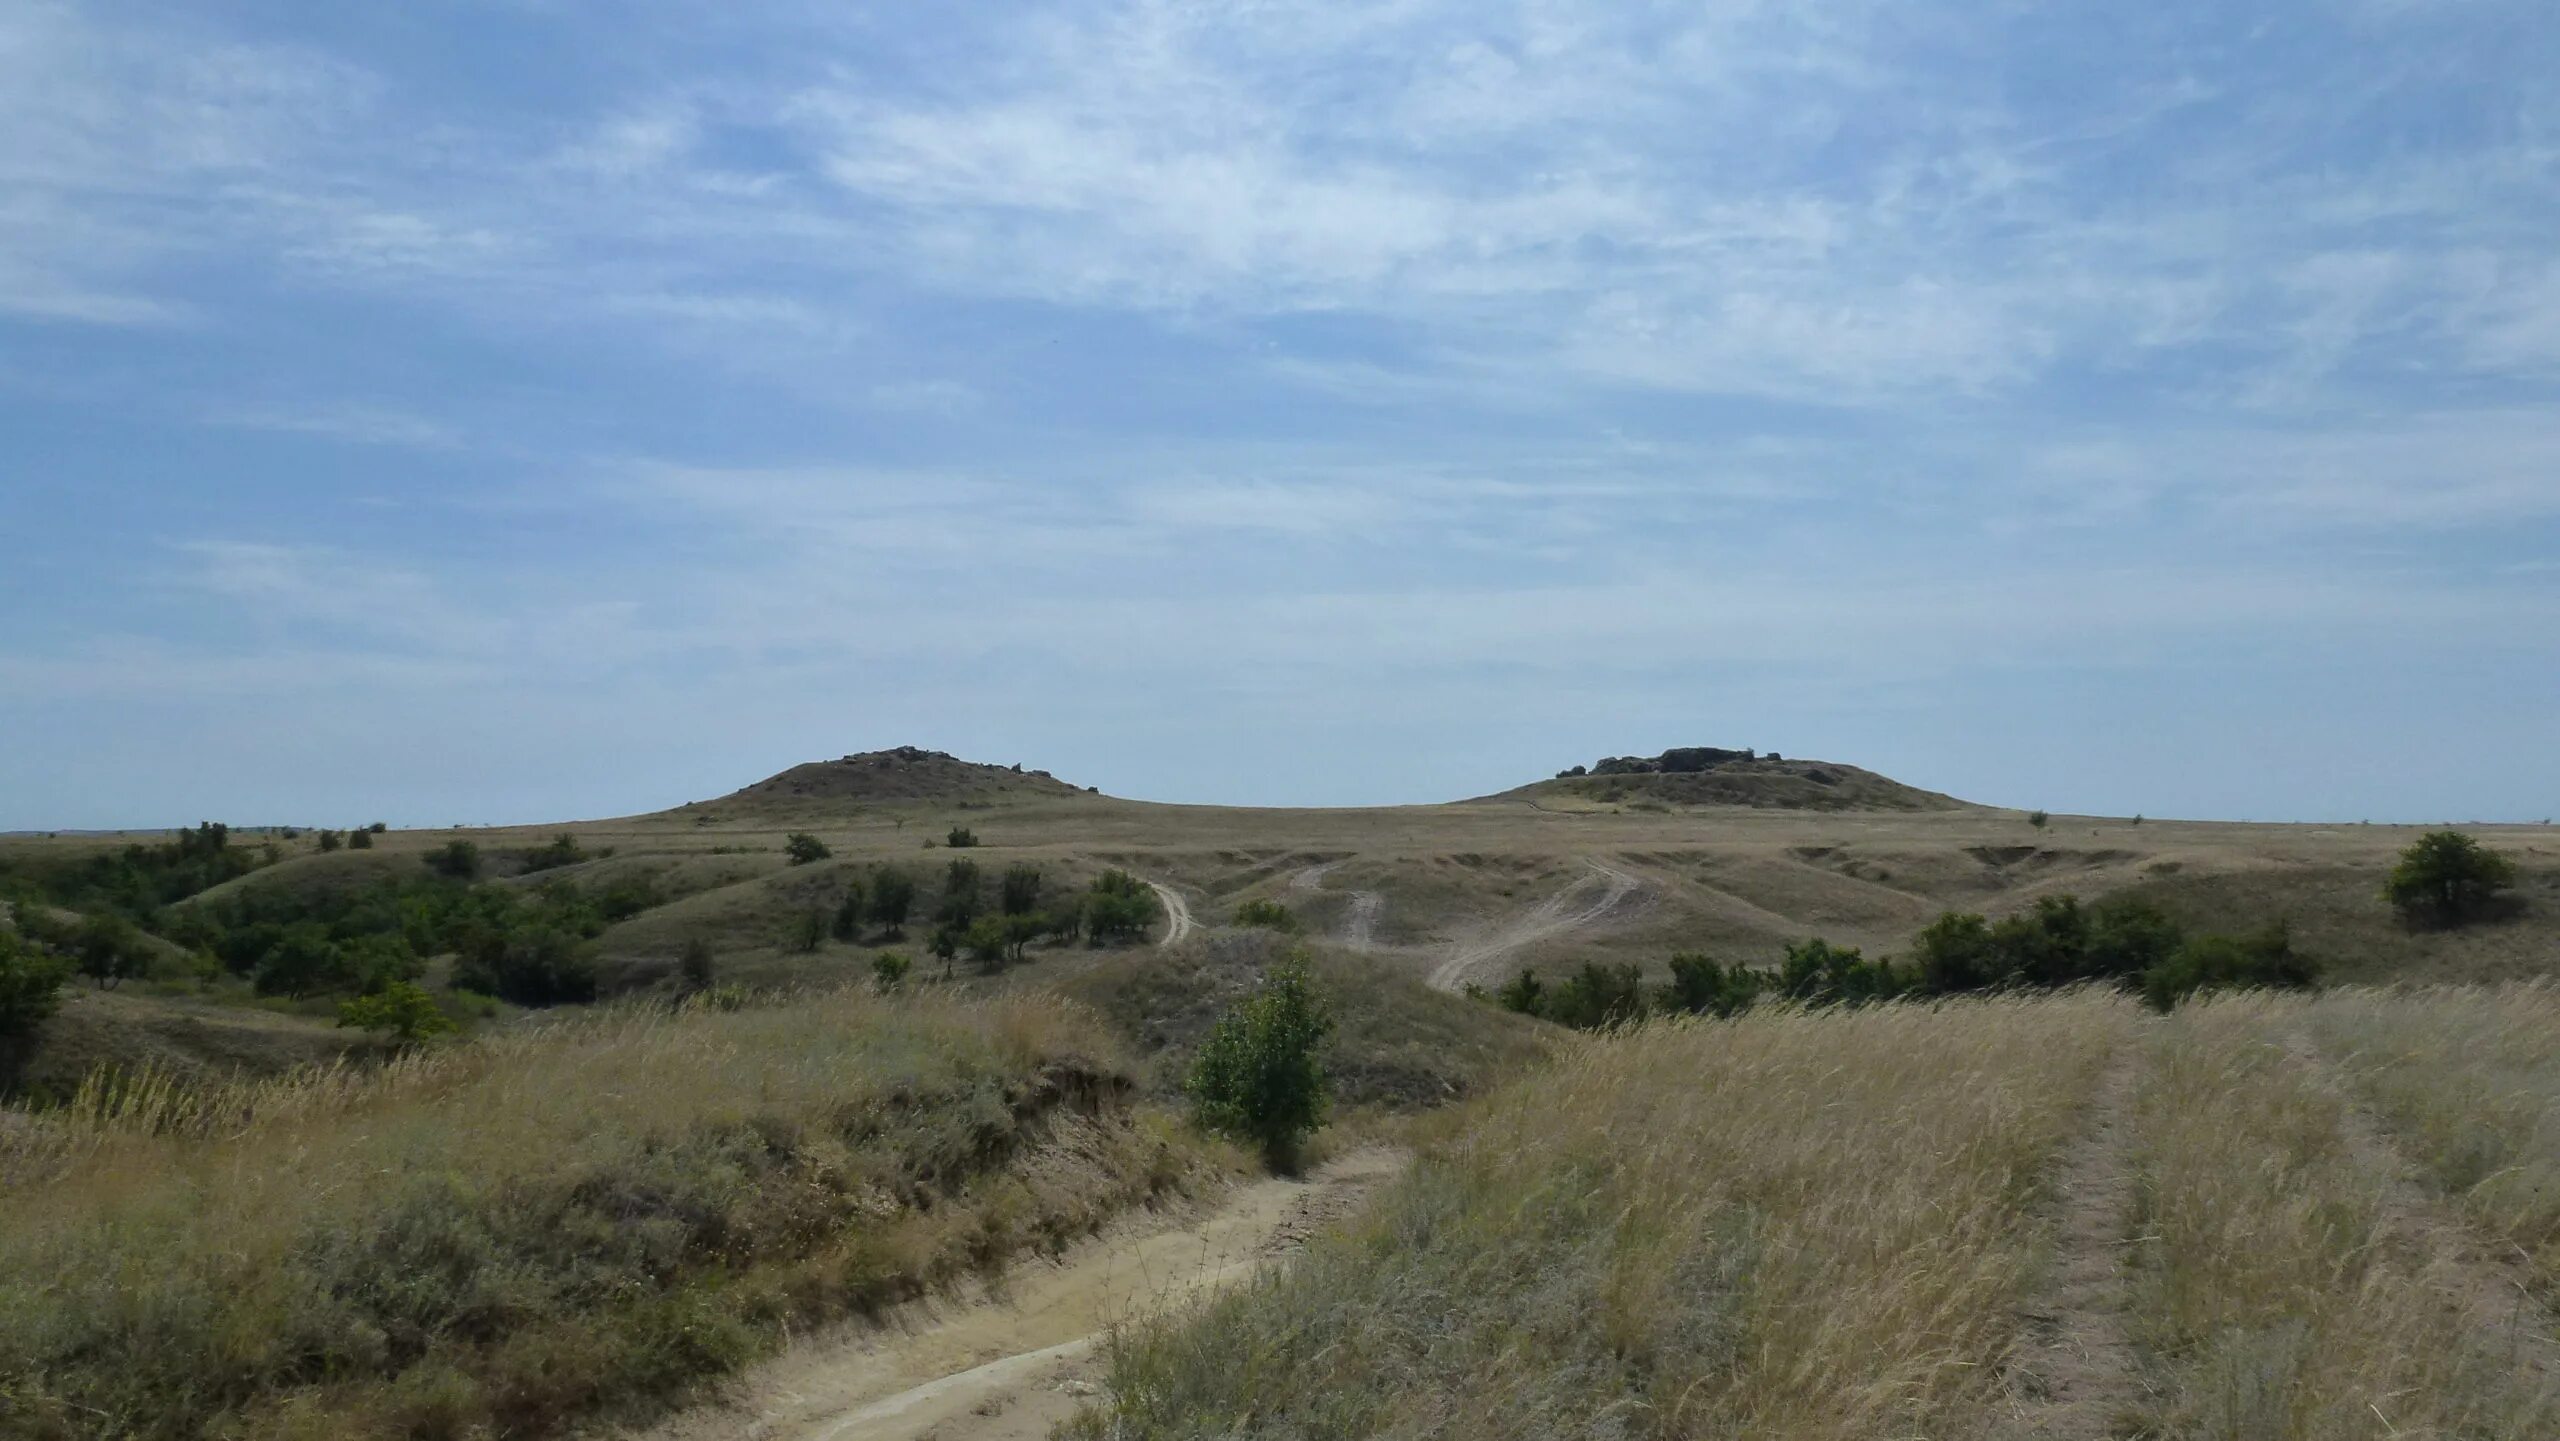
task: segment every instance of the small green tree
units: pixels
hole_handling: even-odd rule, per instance
[[[350,1000],[340,1005],[339,1026],[359,1028],[399,1040],[412,1042],[455,1031],[455,1023],[438,1007],[430,993],[408,981],[393,981],[377,991]]]
[[[814,835],[806,832],[793,832],[786,838],[785,853],[790,864],[797,865],[807,864],[829,858],[832,853],[829,847]]]
[[[1234,915],[1234,925],[1240,928],[1261,928],[1294,935],[1300,928],[1300,923],[1294,914],[1282,903],[1269,899],[1253,899],[1239,904]]]
[[[2027,820],[2031,827],[2041,830],[2047,827],[2050,821],[2050,815],[2041,808],[2028,813]]]
[[[339,832],[328,829],[322,829],[316,832],[318,850],[323,853],[335,852],[342,848],[344,839]]]
[[[347,844],[349,849],[373,849],[373,830],[364,828],[360,828],[347,833]]]
[[[977,919],[981,906],[981,873],[976,861],[958,857],[948,863],[936,919],[966,928]]]
[[[716,970],[714,954],[706,941],[697,938],[687,941],[680,954],[676,974],[679,994],[694,995],[707,991],[714,983]]]
[[[1515,978],[1498,989],[1494,994],[1495,1001],[1506,1010],[1533,1017],[1544,1016],[1546,989],[1533,968],[1524,967]]]
[[[859,880],[850,882],[832,918],[831,932],[835,939],[849,944],[859,942],[865,912],[865,897]]]
[[[150,952],[143,933],[129,922],[115,916],[91,916],[82,922],[75,941],[76,968],[102,990],[112,989],[125,980],[146,973]]]
[[[23,941],[14,930],[0,928],[0,1039],[25,1034],[53,1015],[60,1003],[59,990],[66,977],[67,967],[58,959]]]
[[[964,826],[955,825],[949,831],[946,838],[946,845],[953,849],[975,847],[980,843],[973,830]]]
[[[477,879],[481,872],[482,864],[479,847],[474,842],[463,839],[455,839],[426,853],[422,860],[428,868],[447,878],[467,881]]]
[[[1095,946],[1142,937],[1162,911],[1154,893],[1144,882],[1125,870],[1107,869],[1093,882],[1084,902],[1083,929]]]
[[[1302,1141],[1323,1123],[1329,1106],[1329,1082],[1318,1051],[1333,1023],[1301,960],[1293,958],[1271,968],[1254,993],[1222,1016],[1195,1057],[1186,1085],[1197,1121],[1205,1128],[1258,1147],[1277,1170],[1293,1168]]]
[[[884,992],[892,992],[901,988],[912,967],[910,958],[897,951],[884,951],[873,958],[871,965],[877,988]]]
[[[1000,881],[999,908],[1005,915],[1027,915],[1038,909],[1043,889],[1043,876],[1038,866],[1017,864],[1007,868]]]
[[[2407,925],[2458,926],[2482,914],[2515,879],[2515,867],[2510,859],[2482,847],[2474,838],[2459,831],[2446,830],[2427,833],[2402,852],[2383,889],[2384,897]]]
[[[870,913],[873,920],[884,927],[890,939],[900,938],[913,906],[915,883],[905,872],[894,868],[884,868],[873,879],[870,889]]]
[[[822,910],[812,909],[800,913],[793,923],[790,938],[795,950],[805,953],[816,952],[829,936],[832,923],[832,913]]]

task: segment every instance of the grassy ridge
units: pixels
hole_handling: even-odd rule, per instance
[[[1576,1046],[1554,1070],[1488,1097],[1359,1225],[1189,1323],[1123,1336],[1112,1360],[1113,1411],[1080,1419],[1078,1434],[1094,1438],[1655,1435],[1817,1438],[1971,1434],[1989,1401],[2042,1253],[2034,1213],[2043,1177],[2105,1064],[2139,1020],[2129,1001],[2086,995],[1827,1013],[1769,1011],[1724,1024],[1679,1020]]]
[[[898,1298],[1025,1248],[1057,1243],[1194,1171],[1200,1153],[1127,1109],[1131,1077],[1110,1036],[1090,1015],[1052,1002],[889,1000],[840,991],[761,1010],[613,1011],[404,1059],[385,1068],[213,1091],[93,1091],[70,1109],[13,1126],[0,1145],[11,1219],[0,1242],[0,1433],[15,1436],[446,1436],[539,1433],[600,1405],[641,1403],[738,1364],[795,1324]]]

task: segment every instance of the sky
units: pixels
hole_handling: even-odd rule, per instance
[[[631,813],[720,794],[799,761],[914,743],[1150,799],[1263,804],[1430,802],[1502,789],[1599,756],[1714,743],[1845,761],[1976,800],[2059,812],[2299,820],[2544,819],[2560,797],[2560,9],[2543,0],[1555,4],[1433,0],[933,5],[14,1],[0,10],[0,828],[533,821]]]

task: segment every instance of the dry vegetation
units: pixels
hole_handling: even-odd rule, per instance
[[[1195,1174],[1205,1153],[1127,1106],[1128,1074],[1114,1041],[1089,1013],[1026,999],[973,1004],[832,993],[769,1008],[614,1011],[414,1055],[386,1067],[226,1088],[93,1087],[68,1109],[16,1120],[0,1141],[11,1223],[0,1235],[0,1435],[326,1437],[536,1434],[595,1407],[640,1408],[768,1348],[786,1327],[902,1298],[1030,1247],[1050,1247]]]
[[[1193,1322],[1125,1337],[1113,1361],[1114,1413],[1080,1423],[1090,1437],[1711,1435],[1804,1438],[1966,1434],[1989,1406],[2042,1250],[2036,1203],[2041,1178],[2137,1016],[2129,1002],[2085,996],[1828,1014],[1771,1011],[1730,1023],[1673,1022],[1578,1046],[1549,1073],[1486,1100],[1355,1228]]]
[[[2511,990],[2223,997],[2155,1019],[2099,994],[1656,1023],[1577,1045],[1557,1067],[1466,1108],[1370,1215],[1287,1269],[1191,1318],[1135,1329],[1117,1341],[1108,1401],[1076,1423],[1087,1438],[1422,1436],[2196,1438],[2266,1441],[2425,1437],[2517,1441],[2560,1435],[2560,1350],[2551,1313],[2560,995],[2532,985]]]

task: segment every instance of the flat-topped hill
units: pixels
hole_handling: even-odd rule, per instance
[[[901,746],[796,766],[707,805],[727,807],[742,804],[759,809],[798,804],[897,804],[968,800],[1064,798],[1088,794],[1044,771],[966,761],[944,752]]]
[[[1723,807],[1816,812],[1927,812],[1977,809],[1969,802],[1907,785],[1853,765],[1710,747],[1682,747],[1651,757],[1608,757],[1588,766],[1576,765],[1553,779],[1503,792],[1501,797],[1576,808],[1639,805],[1682,807]]]

